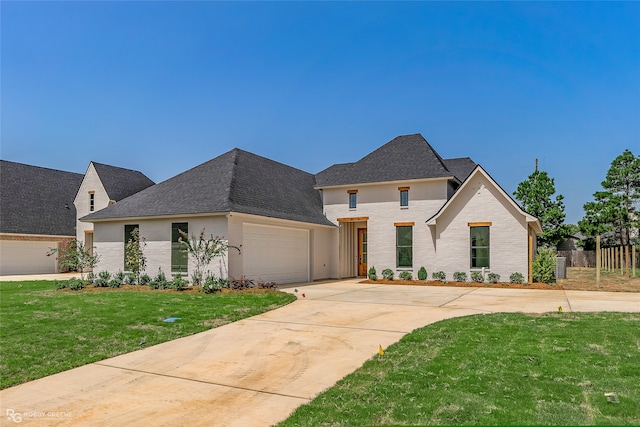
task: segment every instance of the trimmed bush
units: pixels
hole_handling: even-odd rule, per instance
[[[122,281],[117,279],[118,278],[113,278],[115,279],[110,280],[108,284],[109,287],[112,288],[120,288],[121,284],[122,286]]]
[[[510,275],[510,283],[521,284],[525,283],[524,282],[524,277],[522,273],[516,272]]]
[[[399,273],[399,279],[403,280],[407,280],[409,281],[413,280],[413,277],[411,272],[407,271],[403,271]]]
[[[389,280],[393,280],[394,276],[394,272],[390,269],[387,268],[382,271],[382,275],[384,279]]]
[[[369,268],[368,273],[368,279],[374,281],[378,280],[377,279],[377,275],[376,270],[374,266],[373,266]]]
[[[428,275],[427,271],[425,267],[420,267],[419,271],[418,272],[418,279],[423,281],[428,279]]]
[[[474,282],[478,283],[482,283],[484,282],[484,278],[481,272],[475,271],[471,273],[471,280]]]
[[[433,272],[432,275],[433,280],[447,281],[446,280],[446,273],[443,271],[436,271],[438,272]]]
[[[457,282],[466,282],[467,280],[467,273],[465,272],[454,272],[453,276],[453,280]]]
[[[500,275],[496,273],[489,273],[487,277],[488,277],[488,279],[489,283],[493,283],[494,284],[499,282],[500,280]]]
[[[151,277],[147,274],[143,274],[140,278],[140,282],[139,285],[147,286],[152,281]]]
[[[170,286],[163,271],[159,268],[158,270],[158,274],[156,276],[149,284],[150,289],[166,289]]]
[[[544,247],[540,247],[537,252],[537,256],[533,262],[533,282],[541,282],[550,284],[555,282],[555,275],[556,255],[555,251]]]

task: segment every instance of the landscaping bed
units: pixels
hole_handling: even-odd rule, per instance
[[[527,289],[538,289],[561,290],[565,289],[559,284],[552,284],[540,283],[522,284],[502,282],[497,283],[475,282],[465,282],[447,281],[431,280],[427,281],[413,280],[393,280],[379,279],[375,281],[367,279],[359,283],[374,284],[405,285],[420,286],[436,286],[459,287],[475,287],[498,288]]]

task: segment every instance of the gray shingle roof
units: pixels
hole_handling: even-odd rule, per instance
[[[314,175],[239,149],[234,149],[224,154],[163,182],[147,188],[104,209],[82,218],[90,221],[139,217],[231,212],[238,212],[326,225],[334,225],[322,215],[322,204],[319,192],[313,188],[315,181]]]
[[[155,184],[155,183],[139,171],[112,166],[91,161],[108,195],[111,200],[119,201]]]
[[[445,158],[444,162],[446,166],[454,175],[461,183],[469,176],[476,166],[476,163],[468,157],[464,158],[446,159]]]
[[[7,161],[0,159],[0,231],[6,233],[35,234],[52,235],[75,236],[76,212],[73,202],[83,178],[81,174],[51,169]]]
[[[453,171],[449,170],[446,163],[430,145],[421,134],[398,136],[381,147],[354,163],[335,165],[316,174],[316,188],[331,186],[392,181],[398,181],[427,178],[442,178],[456,176]]]

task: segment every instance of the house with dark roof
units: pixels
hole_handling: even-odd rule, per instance
[[[146,243],[147,272],[152,275],[161,269],[164,273],[190,275],[194,267],[179,242],[179,230],[196,235],[203,229],[209,235],[222,237],[231,245],[241,248],[241,252],[231,251],[211,266],[211,273],[219,277],[245,277],[283,283],[362,276],[374,265],[379,273],[388,267],[397,273],[407,271],[415,277],[422,265],[430,272],[443,270],[451,280],[454,271],[496,273],[506,279],[515,271],[527,276],[535,249],[535,234],[541,232],[539,220],[529,215],[478,165],[469,158],[443,159],[420,134],[399,136],[356,162],[334,165],[314,175],[239,149],[235,149],[163,182],[149,187],[103,209],[79,218],[94,225],[94,246],[101,256],[97,270],[124,271],[124,246],[130,231],[137,227]]]
[[[113,166],[91,161],[84,175],[73,201],[78,218],[82,217],[102,209],[154,185],[154,182],[142,173],[134,170]],[[75,236],[77,240],[83,242],[86,248],[93,250],[93,227],[91,223],[83,222],[76,219]]]
[[[83,178],[82,174],[51,169],[3,160],[0,160],[0,275],[32,273],[53,273],[57,271],[56,256],[46,256],[50,251],[64,245],[75,237],[76,210],[72,201]]]

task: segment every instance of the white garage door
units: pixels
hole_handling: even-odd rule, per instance
[[[248,278],[266,281],[274,281],[280,284],[309,281],[309,234],[308,230],[250,224],[245,223],[243,227],[243,243],[242,247],[243,269],[244,275]]]
[[[57,242],[27,241],[4,240],[0,242],[0,275],[50,273],[56,273],[56,256],[45,256],[51,248],[57,248]]]

